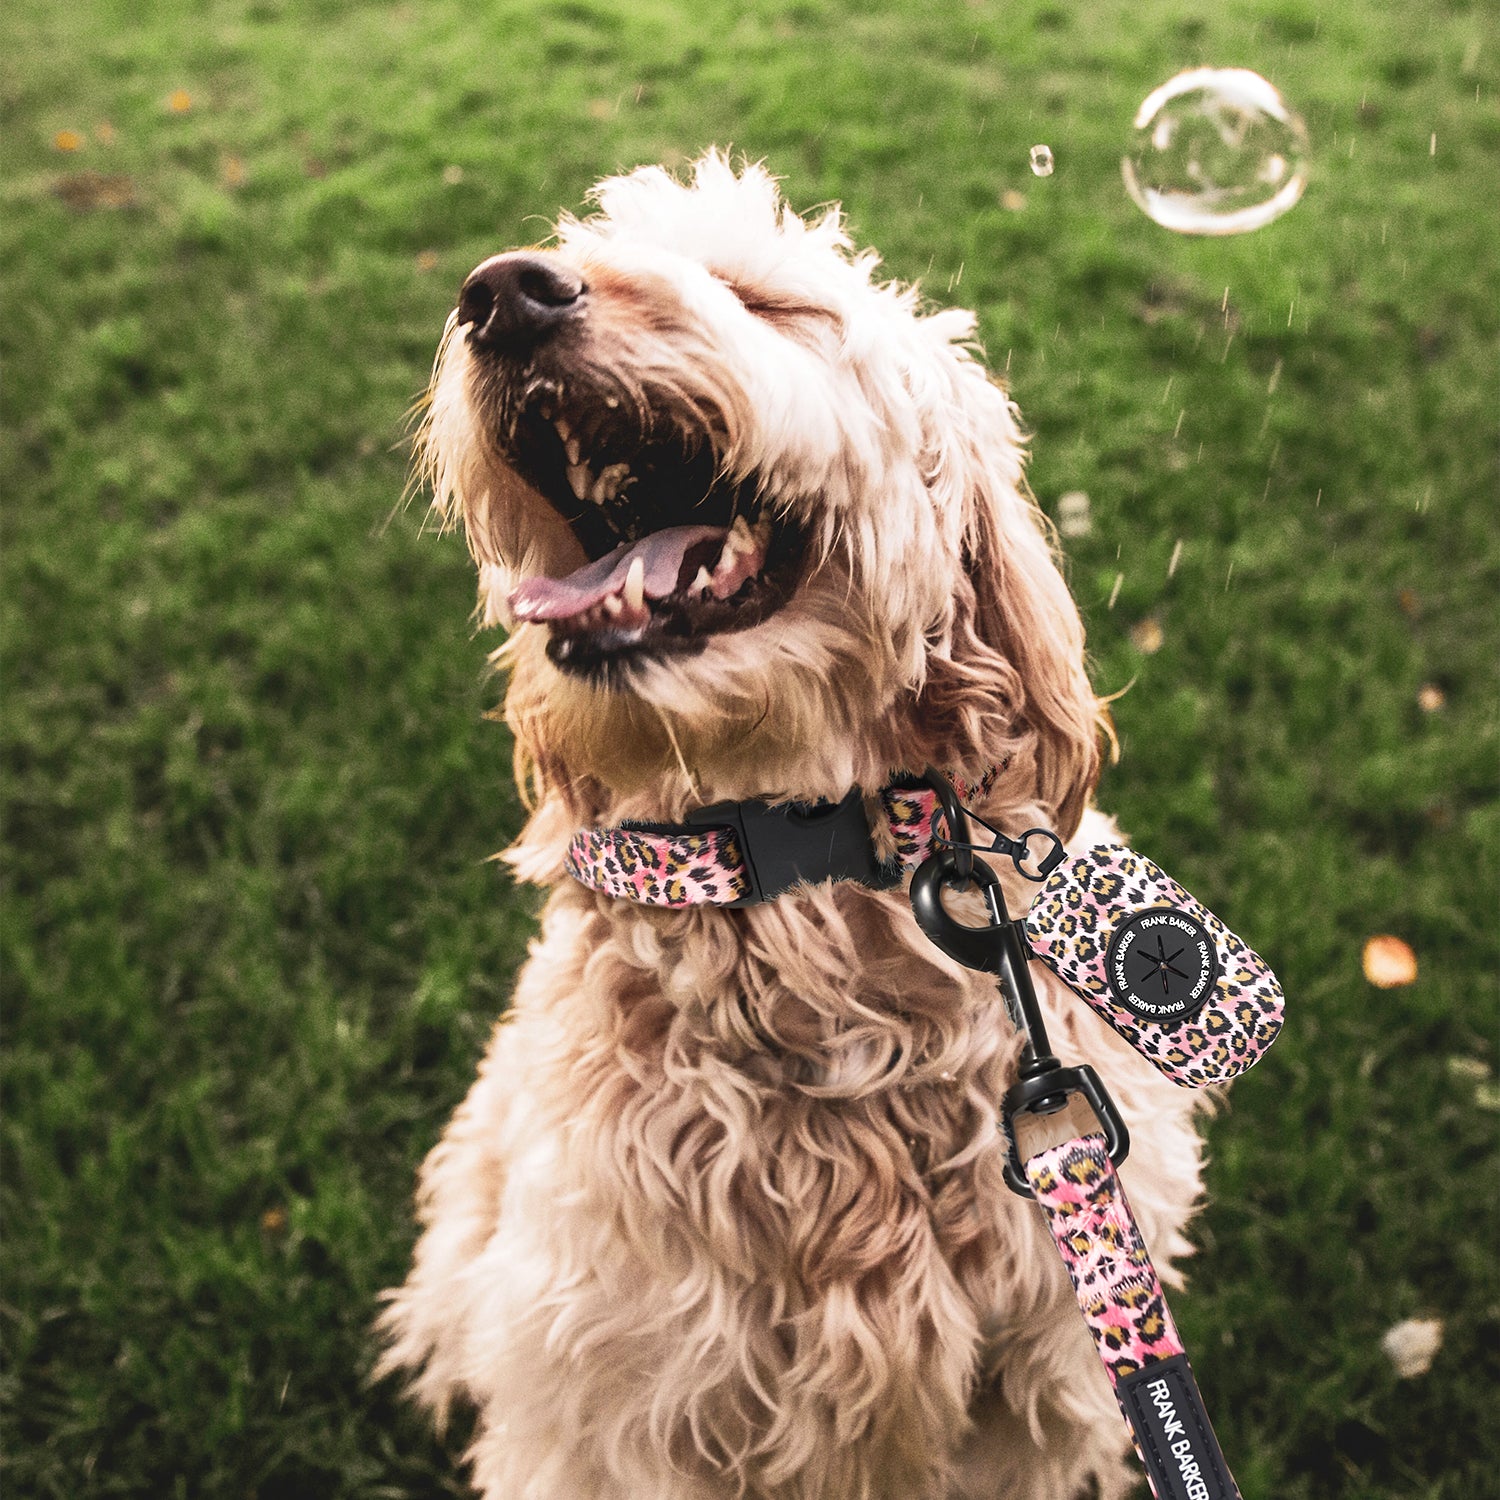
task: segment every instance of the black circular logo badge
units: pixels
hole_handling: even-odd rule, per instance
[[[1137,1017],[1163,1026],[1173,1027],[1195,1015],[1210,998],[1221,971],[1212,934],[1199,919],[1176,907],[1157,907],[1134,913],[1115,929],[1106,952],[1105,977],[1112,997]]]

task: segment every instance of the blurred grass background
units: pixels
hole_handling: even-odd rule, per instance
[[[0,15],[4,405],[3,1338],[4,1479],[11,1496],[420,1496],[463,1493],[455,1459],[369,1370],[375,1296],[405,1271],[414,1168],[465,1089],[529,935],[535,901],[483,860],[519,827],[504,732],[479,718],[492,701],[461,542],[423,533],[421,506],[402,511],[403,423],[465,271],[492,250],[535,239],[603,173],[724,143],[772,163],[801,207],[838,197],[895,274],[971,306],[1035,433],[1034,488],[1050,511],[1068,490],[1090,495],[1091,529],[1068,544],[1102,691],[1115,692],[1125,755],[1100,794],[1144,846],[1273,960],[1292,1003],[1287,1034],[1211,1127],[1211,1191],[1190,1293],[1173,1302],[1246,1500],[1498,1495],[1496,1181],[1496,503],[1500,38],[1483,3],[873,3],[842,0],[309,3],[9,3]],[[1203,62],[1257,68],[1305,113],[1313,144],[1313,184],[1288,218],[1245,238],[1192,241],[1154,227],[1126,199],[1117,163],[1138,100],[1176,70]],[[1443,1318],[1447,1337],[1429,1375],[1398,1382],[1378,1341],[1407,1316]],[[1360,974],[1361,943],[1385,931],[1413,945],[1417,983],[1378,992]],[[1027,171],[1034,141],[1054,148],[1054,177]]]

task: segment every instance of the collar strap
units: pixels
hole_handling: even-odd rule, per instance
[[[565,865],[573,877],[604,894],[652,906],[675,908],[703,904],[738,908],[771,900],[798,884],[844,878],[881,890],[895,886],[929,854],[937,799],[933,790],[915,777],[900,776],[878,793],[895,844],[890,859],[878,858],[861,788],[855,787],[838,803],[723,802],[694,811],[684,824],[626,822],[617,826],[581,830],[570,842]],[[995,765],[972,783],[954,777],[954,787],[966,805],[983,801],[1003,768]]]

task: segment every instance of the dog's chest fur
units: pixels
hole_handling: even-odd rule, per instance
[[[716,1468],[744,1444],[777,1454],[779,1413],[826,1408],[829,1443],[860,1431],[873,1456],[914,1480],[960,1426],[993,1319],[1001,1240],[1014,1256],[1030,1238],[1000,1175],[1003,1143],[994,1122],[1015,1042],[994,982],[960,975],[929,951],[900,899],[847,887],[745,913],[644,911],[568,888],[555,894],[486,1075],[506,1078],[501,1138],[515,1141],[490,1225],[491,1252],[523,1267],[533,1305],[508,1309],[504,1320],[521,1342],[557,1306],[543,1339],[584,1387],[633,1368],[657,1387],[654,1409],[675,1462]]]

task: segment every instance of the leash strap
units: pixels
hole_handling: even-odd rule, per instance
[[[1025,1176],[1043,1210],[1076,1294],[1077,1300],[1126,1421],[1157,1500],[1240,1500],[1240,1495],[1210,1425],[1161,1284],[1101,1133],[1088,1133],[1036,1153],[1025,1162]]]
[[[878,793],[895,847],[893,860],[876,859],[862,793],[857,787],[836,804],[725,802],[698,810],[685,825],[634,823],[582,830],[571,840],[565,866],[575,879],[607,895],[647,905],[676,908],[702,904],[731,907],[768,901],[797,883],[845,877],[881,889],[898,884],[904,871],[918,867],[933,849],[936,794],[930,786],[897,779]],[[965,804],[982,802],[1003,768],[996,765],[971,783],[955,778],[954,787]]]

